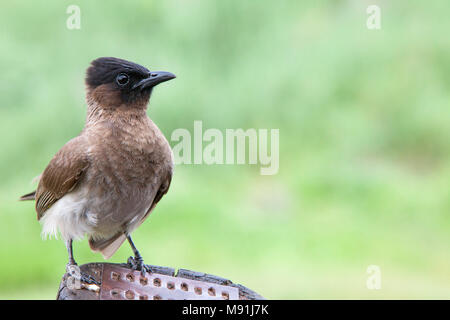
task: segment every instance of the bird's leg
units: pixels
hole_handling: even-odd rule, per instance
[[[73,254],[72,239],[66,241],[66,245],[69,257],[69,260],[67,265],[66,266],[66,270],[68,274],[69,274],[76,279],[81,281],[82,282],[90,284],[95,284],[99,285],[99,283],[91,276],[82,272],[81,271],[74,259]]]
[[[71,265],[77,265],[77,264],[74,259],[73,254],[72,239],[66,241],[66,247],[68,252],[69,258],[68,266]]]
[[[127,239],[133,251],[134,255],[134,257],[129,257],[128,260],[128,265],[134,270],[142,271],[141,272],[142,276],[144,276],[146,272],[152,273],[150,266],[144,264],[144,263],[143,259],[133,242],[130,235],[127,235]]]

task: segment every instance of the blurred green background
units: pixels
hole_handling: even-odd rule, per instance
[[[1,39],[0,138],[0,299],[54,299],[68,258],[63,241],[42,241],[33,203],[18,203],[18,196],[33,190],[32,178],[40,174],[56,151],[81,131],[85,120],[84,75],[90,61],[101,56],[113,56],[135,61],[150,68],[174,72],[178,79],[155,89],[148,113],[168,138],[177,127],[193,130],[193,120],[203,120],[203,128],[280,128],[280,171],[274,176],[261,176],[257,165],[177,165],[170,191],[147,221],[132,235],[147,263],[203,271],[232,279],[271,299],[450,298],[450,54],[449,1],[256,1],[244,0],[222,1],[70,1],[2,1],[0,13]],[[100,255],[91,253],[86,240],[74,245],[77,263],[104,261]],[[377,3],[381,9],[381,30],[366,29],[366,7]],[[81,8],[81,30],[66,29],[67,7],[73,3]],[[381,290],[367,290],[368,265],[381,267]],[[123,263],[132,252],[125,244],[110,261]]]

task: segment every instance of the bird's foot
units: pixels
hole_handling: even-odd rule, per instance
[[[146,265],[141,257],[129,257],[127,263],[130,267],[131,269],[135,270],[140,271],[142,276],[145,276],[145,272],[152,273],[152,271],[149,265]]]
[[[66,269],[67,273],[74,279],[80,281],[81,283],[94,284],[99,285],[101,284],[92,277],[92,276],[81,271],[77,264],[67,264]]]

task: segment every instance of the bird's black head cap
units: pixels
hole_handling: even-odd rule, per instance
[[[148,102],[153,87],[161,83],[176,78],[172,73],[160,71],[152,72],[146,68],[138,64],[122,59],[110,57],[101,57],[91,62],[91,66],[87,69],[86,78],[86,84],[90,93],[101,87],[102,95],[97,94],[97,98],[101,96],[104,100],[113,101],[114,96],[120,97],[121,103]]]

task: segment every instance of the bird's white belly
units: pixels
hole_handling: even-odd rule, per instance
[[[141,220],[149,208],[150,204],[143,204],[135,207],[126,213],[130,214],[125,220],[114,217],[115,210],[120,210],[120,205],[112,203],[108,197],[101,197],[93,196],[86,187],[80,187],[64,196],[53,204],[45,213],[41,220],[42,226],[42,238],[53,237],[58,238],[59,233],[64,240],[80,240],[86,235],[92,236],[94,239],[107,238],[115,235],[124,224],[126,225],[126,231],[130,233],[142,222]]]
[[[66,240],[73,239],[78,240],[83,238],[85,234],[91,234],[97,223],[96,215],[89,212],[87,208],[88,196],[86,188],[78,188],[77,190],[67,194],[53,204],[45,213],[41,220],[42,226],[42,238],[53,237],[58,238],[58,230],[63,239]]]

